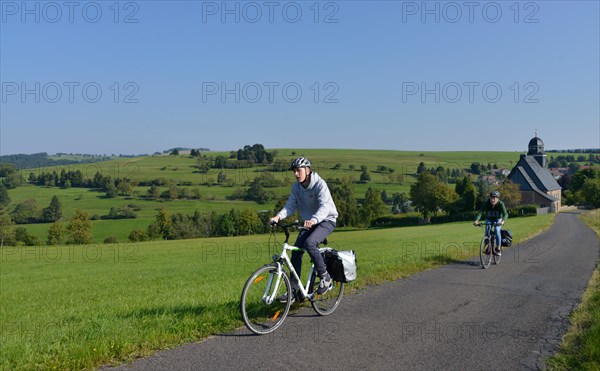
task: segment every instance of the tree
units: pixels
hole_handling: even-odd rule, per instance
[[[339,215],[336,221],[337,225],[342,227],[349,226],[358,226],[360,222],[360,216],[358,206],[354,194],[352,183],[349,179],[343,178],[339,184],[333,184],[330,191]]]
[[[225,156],[221,155],[218,156],[217,155],[214,161],[213,167],[219,169],[223,169],[227,167],[227,159]]]
[[[246,193],[245,199],[254,201],[260,204],[263,204],[271,200],[275,197],[273,192],[266,191],[258,177],[251,183],[251,184]]]
[[[420,162],[417,169],[416,173],[419,175],[426,171],[426,167],[424,163],[425,162]]]
[[[388,213],[389,211],[387,207],[383,201],[381,197],[381,192],[373,188],[369,187],[365,195],[365,199],[360,210],[362,220],[365,224],[370,225],[372,221]]]
[[[35,246],[41,244],[39,243],[39,239],[37,236],[29,234],[27,230],[23,227],[18,227],[16,228],[15,229],[15,239],[17,243],[17,244],[21,244],[27,246]]]
[[[583,186],[586,180],[590,178],[596,178],[600,177],[600,175],[598,171],[591,168],[583,169],[577,171],[573,176],[571,180],[570,189],[571,191],[576,192],[580,190]]]
[[[112,181],[108,183],[104,189],[107,198],[113,198],[117,197],[118,193],[118,190],[114,183]]]
[[[47,244],[50,245],[61,245],[65,243],[65,241],[67,230],[63,223],[59,221],[55,221],[48,229]]]
[[[87,244],[92,242],[92,229],[91,222],[88,215],[85,211],[80,209],[76,209],[67,228],[67,230],[70,236],[69,242],[75,244]]]
[[[369,173],[365,170],[361,173],[360,178],[359,182],[364,184],[369,182],[371,181],[371,177]]]
[[[214,234],[217,236],[233,236],[235,231],[235,226],[230,213],[226,213],[221,215],[216,218],[216,224],[213,219]]]
[[[160,198],[160,194],[161,194],[160,188],[153,184],[150,187],[147,192],[149,198],[153,199],[157,199]]]
[[[128,237],[129,241],[134,242],[143,242],[148,240],[148,236],[146,232],[145,231],[140,229],[136,229],[136,230],[131,231]]]
[[[457,181],[455,187],[455,191],[459,198],[455,204],[454,208],[457,212],[470,211],[475,210],[476,206],[477,194],[477,190],[470,180],[468,176],[465,176]]]
[[[227,182],[227,177],[225,173],[223,172],[219,172],[217,176],[217,183],[221,185],[222,185]]]
[[[125,196],[131,196],[133,193],[133,186],[130,181],[124,180],[120,180],[117,185],[117,189],[119,194]]]
[[[17,204],[15,208],[11,214],[12,220],[17,224],[34,223],[40,220],[40,212],[39,208],[35,199],[28,199],[18,204]]]
[[[416,183],[410,186],[410,196],[414,206],[418,210],[422,213],[425,220],[429,221],[432,213],[435,215],[441,210],[448,210],[451,204],[455,202],[458,196],[455,191],[449,188],[435,176],[425,171],[424,173],[420,174]]]
[[[481,173],[483,166],[482,164],[478,163],[472,163],[470,167],[472,175],[473,174],[479,175]]]
[[[519,205],[521,201],[521,194],[519,189],[519,185],[507,179],[499,186],[498,191],[500,192],[501,198],[507,208],[513,208]]]
[[[172,224],[170,214],[166,208],[161,208],[156,216],[154,224],[158,233],[163,239],[167,240],[172,238]]]
[[[592,206],[596,208],[600,207],[600,178],[587,178],[584,183],[580,190],[581,198],[584,204]]]
[[[175,149],[173,149],[171,153],[170,154],[170,155],[175,156],[179,155],[179,151],[176,147]]]
[[[2,182],[7,189],[13,189],[21,185],[23,181],[23,178],[21,174],[16,172],[11,172],[6,176]]]
[[[239,217],[239,222],[238,235],[247,235],[260,233],[263,227],[263,225],[258,215],[254,210],[250,209],[245,209],[240,212]]]
[[[15,245],[15,235],[14,224],[11,219],[9,215],[0,215],[0,240],[1,244],[6,245]]]
[[[466,176],[456,182],[455,187],[455,191],[458,195],[462,197],[464,194],[469,184],[471,184],[470,179]]]
[[[0,182],[0,209],[2,209],[6,207],[10,202],[10,198],[7,191],[6,187],[2,184]]]
[[[175,185],[171,185],[168,190],[167,193],[167,198],[171,200],[175,200],[178,199],[179,195],[179,193],[178,189]]]
[[[412,210],[411,206],[410,206],[408,201],[410,201],[409,197],[406,193],[402,192],[403,193],[394,193],[392,199],[392,213],[396,214],[401,213],[406,213]]]
[[[48,207],[42,210],[42,220],[45,222],[55,222],[59,220],[62,216],[62,207],[58,198],[55,194],[52,198],[50,203]]]

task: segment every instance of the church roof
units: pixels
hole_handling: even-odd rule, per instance
[[[547,191],[559,190],[563,188],[556,182],[556,180],[554,177],[546,167],[541,166],[537,160],[532,156],[524,156],[524,160],[527,164],[526,171],[535,182],[538,187],[543,190]]]
[[[519,178],[524,180],[530,189],[544,194],[545,196],[550,197],[546,192],[562,189],[548,169],[540,165],[540,163],[532,156],[526,155],[528,156],[522,156],[518,163],[508,176],[508,178],[517,183],[523,184],[519,181]]]
[[[536,186],[536,182],[530,177],[525,169],[521,166],[514,167],[527,182],[532,191],[536,192],[536,193],[552,202],[557,201],[559,200],[555,197],[542,191]]]

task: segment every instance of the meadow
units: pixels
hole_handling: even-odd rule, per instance
[[[118,158],[110,161],[73,165],[22,170],[23,177],[27,180],[30,173],[38,175],[43,172],[80,170],[85,178],[93,178],[96,173],[114,178],[126,178],[139,182],[161,179],[176,184],[187,184],[181,188],[198,189],[202,198],[198,200],[183,200],[147,199],[139,196],[147,195],[148,186],[134,186],[134,195],[109,198],[100,190],[74,187],[66,189],[58,187],[38,186],[27,184],[8,191],[11,202],[7,209],[12,210],[16,204],[28,199],[35,199],[40,208],[47,207],[53,195],[58,197],[62,205],[64,220],[68,220],[76,208],[83,209],[91,216],[107,215],[111,207],[121,207],[132,203],[141,209],[136,212],[138,218],[112,221],[92,221],[93,242],[101,242],[108,237],[113,237],[120,242],[126,242],[131,231],[135,229],[144,229],[153,221],[158,210],[164,207],[172,213],[184,213],[191,214],[197,209],[204,213],[216,212],[224,213],[233,208],[273,211],[275,202],[261,204],[251,201],[227,199],[239,188],[245,189],[249,183],[269,167],[263,166],[241,169],[211,169],[205,174],[201,174],[195,166],[197,160],[186,155],[172,156],[164,155],[129,158]],[[307,156],[314,162],[314,170],[326,179],[345,178],[354,180],[354,197],[362,198],[370,186],[391,195],[395,193],[409,193],[410,185],[416,181],[416,171],[420,162],[424,162],[427,168],[442,166],[451,170],[467,170],[473,162],[497,164],[501,168],[511,169],[519,158],[519,152],[419,152],[379,150],[290,149],[276,149],[276,160],[289,161],[296,156]],[[280,198],[286,196],[294,179],[290,172],[274,172],[273,176],[282,182],[283,186],[267,189]],[[49,224],[29,224],[24,226],[30,233],[37,236],[42,243],[46,240]],[[366,166],[372,181],[366,183],[358,183],[362,166]],[[216,184],[216,179],[222,170],[230,184],[226,186]],[[376,172],[378,165],[394,169],[392,174]],[[228,152],[203,152],[203,156],[228,156]],[[166,191],[169,186],[162,186],[160,191]]]
[[[279,249],[266,234],[255,236],[133,243],[28,247],[5,247],[0,250],[0,316],[1,320],[0,369],[88,369],[108,364],[118,364],[164,349],[243,326],[239,312],[239,296],[245,280],[259,266],[270,261],[270,256]],[[477,254],[482,231],[466,222],[412,227],[337,231],[330,237],[330,246],[339,249],[354,249],[358,256],[359,278],[347,288],[348,293],[367,289],[371,285],[408,276],[417,272],[455,261],[471,261]],[[508,226],[515,235],[514,251],[518,251],[521,242],[547,228],[553,222],[553,215],[510,219]],[[505,259],[513,258],[526,263],[526,250],[516,255],[507,250]],[[481,269],[475,263],[471,269]]]

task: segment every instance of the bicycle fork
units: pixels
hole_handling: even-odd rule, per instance
[[[281,281],[281,277],[284,273],[280,262],[276,262],[277,266],[277,272],[270,273],[265,291],[261,300],[268,305],[272,304],[272,302],[276,299],[275,296],[277,294]],[[276,276],[275,287],[271,292],[271,287],[273,283],[274,276]]]

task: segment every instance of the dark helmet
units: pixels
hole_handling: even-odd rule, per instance
[[[306,167],[311,168],[311,162],[307,158],[301,157],[294,160],[293,160],[289,168],[289,170],[294,170],[294,169]]]
[[[500,196],[500,195],[499,191],[495,190],[497,191],[494,191],[490,193],[490,197],[494,197],[499,198]]]

